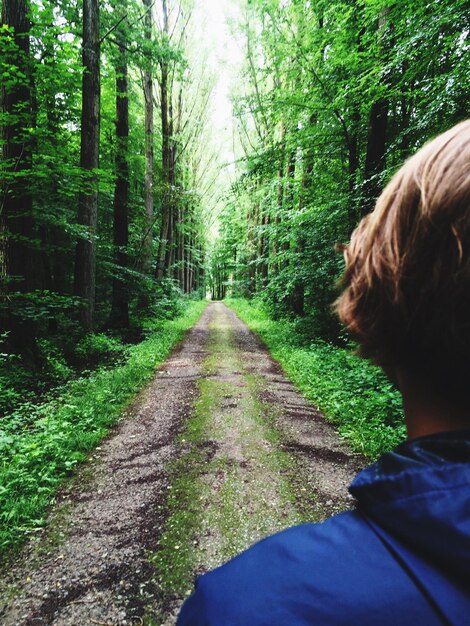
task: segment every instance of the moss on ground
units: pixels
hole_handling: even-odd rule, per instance
[[[168,515],[157,552],[152,558],[160,588],[169,596],[183,598],[192,588],[195,574],[215,567],[263,537],[302,520],[294,505],[296,498],[291,478],[299,468],[294,459],[280,447],[281,439],[275,425],[278,408],[262,399],[263,379],[246,371],[239,352],[234,344],[234,330],[223,315],[219,315],[209,324],[208,355],[202,366],[204,376],[198,382],[199,394],[179,441],[182,453],[171,465],[171,486],[168,497]]]
[[[167,467],[170,481],[167,503],[168,514],[163,532],[158,543],[158,549],[150,559],[157,571],[157,581],[163,592],[182,597],[192,588],[194,570],[196,563],[197,534],[201,523],[201,502],[207,499],[208,486],[201,480],[202,475],[215,470],[216,462],[213,458],[213,447],[208,444],[206,433],[211,414],[216,405],[219,391],[214,381],[202,378],[198,381],[199,395],[194,405],[192,414],[178,440],[183,452],[181,456]]]

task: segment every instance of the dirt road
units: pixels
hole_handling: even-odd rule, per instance
[[[0,578],[0,621],[1,625],[108,626],[172,624],[182,599],[189,593],[196,575],[217,565],[263,536],[300,521],[319,520],[352,504],[345,488],[364,461],[350,452],[319,413],[302,398],[249,329],[223,303],[212,303],[181,345],[156,374],[150,386],[138,396],[119,425],[82,468],[76,480],[58,495],[46,531],[29,543],[12,569]]]

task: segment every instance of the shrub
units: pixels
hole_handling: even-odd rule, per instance
[[[82,338],[75,347],[74,354],[77,359],[86,363],[102,361],[104,359],[121,355],[125,352],[126,348],[119,340],[103,333],[91,333]]]

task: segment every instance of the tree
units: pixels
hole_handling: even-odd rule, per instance
[[[127,7],[125,2],[122,8],[124,15],[118,29],[117,36],[116,83],[116,139],[115,180],[113,222],[113,240],[115,252],[115,274],[113,278],[111,315],[109,323],[111,327],[120,328],[129,328],[129,301],[128,276],[126,272],[128,261],[129,228],[128,224],[129,180],[128,148],[129,142],[129,111],[128,78],[127,47],[127,24],[125,20]]]
[[[74,293],[83,300],[80,312],[80,321],[85,330],[92,330],[94,322],[96,275],[96,237],[98,205],[97,170],[99,166],[100,126],[100,48],[99,17],[100,5],[98,0],[83,0],[83,32],[82,55],[83,66],[81,132],[80,166],[83,171],[83,180],[78,203],[78,224],[83,227],[83,232],[76,246]]]
[[[366,215],[373,207],[382,187],[382,181],[381,176],[386,167],[387,127],[390,104],[389,98],[382,93],[388,90],[385,79],[379,88],[382,92],[371,104],[368,122],[367,143],[364,170],[364,200],[362,206],[362,215]],[[387,28],[387,15],[390,10],[386,6],[382,10],[378,19],[379,43],[379,56],[382,60],[385,51],[384,40],[386,36],[384,32]]]
[[[162,155],[162,188],[161,223],[158,254],[157,258],[156,275],[157,279],[162,279],[170,266],[170,261],[172,238],[172,223],[174,218],[172,208],[172,188],[174,169],[172,162],[172,114],[171,92],[169,95],[170,67],[168,56],[164,51],[159,61],[160,65],[160,102],[162,145],[161,149]],[[169,45],[169,21],[167,0],[162,0],[163,26],[162,34],[165,43]]]
[[[9,333],[9,348],[39,360],[38,344],[47,356],[51,338],[59,351],[70,350],[68,339],[107,325],[122,329],[140,317],[144,295],[147,313],[174,301],[181,293],[203,289],[206,235],[202,223],[206,203],[203,195],[208,188],[202,133],[206,127],[207,79],[199,80],[205,70],[192,61],[184,38],[190,16],[179,2],[167,0],[161,5],[167,15],[164,29],[155,29],[159,6],[151,0],[128,0],[125,6],[94,1],[54,3],[50,0],[6,1],[1,4],[3,21],[0,32],[1,195],[0,202],[1,341]],[[163,281],[155,279],[159,243],[165,240]],[[157,106],[165,132],[152,122]],[[160,233],[166,208],[168,219],[165,238]],[[199,61],[195,36],[193,58]],[[82,329],[73,323],[78,317]],[[144,91],[138,78],[141,71]]]
[[[145,110],[145,185],[144,198],[145,210],[144,231],[142,249],[142,270],[145,274],[150,275],[152,262],[154,215],[154,97],[152,51],[151,47],[153,36],[153,17],[152,10],[153,4],[152,0],[143,0],[145,12],[145,39],[148,47],[145,54],[145,66],[142,76]]]
[[[322,0],[250,0],[245,6],[238,33],[245,38],[245,61],[234,107],[244,154],[239,161],[239,182],[232,187],[232,198],[235,208],[221,225],[221,244],[216,249],[218,268],[233,267],[233,288],[240,293],[262,297],[274,315],[307,316],[311,332],[337,341],[339,328],[330,310],[335,297],[335,281],[341,272],[342,258],[334,252],[335,242],[347,240],[361,215],[369,211],[386,179],[409,152],[430,137],[468,115],[468,100],[463,104],[470,79],[468,62],[464,60],[468,45],[469,19],[464,0],[442,3],[415,2],[391,4],[386,0],[363,3],[342,0],[326,3]],[[236,244],[226,245],[236,232]]]
[[[2,327],[9,333],[8,342],[11,351],[37,358],[37,350],[33,320],[22,312],[21,299],[16,294],[27,294],[36,288],[34,225],[32,206],[33,201],[29,184],[32,166],[32,133],[34,125],[34,115],[32,105],[32,96],[34,89],[30,51],[30,22],[28,16],[29,4],[24,0],[3,0],[2,7],[1,42],[3,59],[8,58],[8,62],[2,61],[3,76],[8,78],[2,82],[0,90],[0,109],[2,113],[2,180],[0,202],[0,257],[2,281]]]

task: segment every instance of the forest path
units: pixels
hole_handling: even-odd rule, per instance
[[[160,368],[151,384],[140,394],[121,423],[91,457],[72,485],[59,494],[46,532],[28,545],[9,573],[0,580],[0,623],[5,626],[22,625],[78,626],[96,624],[107,626],[173,624],[182,598],[190,592],[195,575],[212,568],[260,538],[299,521],[318,520],[350,506],[352,501],[345,488],[364,461],[350,452],[319,412],[304,400],[258,340],[228,307],[221,303],[211,303],[184,342]]]

